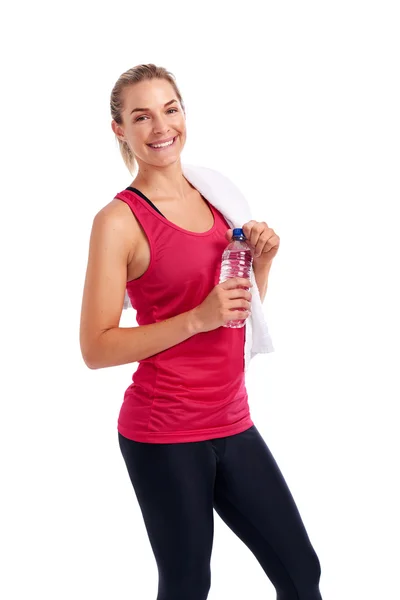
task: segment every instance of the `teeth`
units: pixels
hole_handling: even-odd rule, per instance
[[[156,144],[151,144],[149,145],[155,148],[167,147],[167,146],[171,145],[174,141],[174,139],[169,142],[163,143],[165,144],[161,144],[155,145]]]

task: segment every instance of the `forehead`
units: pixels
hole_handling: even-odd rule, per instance
[[[160,104],[164,104],[177,96],[172,86],[168,81],[160,79],[154,79],[134,84],[124,89],[124,103],[125,109],[129,111],[136,107],[156,107]]]

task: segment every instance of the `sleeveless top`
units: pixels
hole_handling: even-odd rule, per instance
[[[236,329],[221,326],[214,330],[197,334],[172,347],[140,361],[131,383],[125,392],[118,419],[118,431],[124,436],[135,441],[151,443],[172,443],[200,441],[237,434],[253,426],[245,383],[244,347],[246,326]],[[126,290],[136,314],[137,324],[141,326],[162,321],[188,311],[201,304],[219,281],[222,254],[227,245],[225,234],[229,227],[222,214],[205,199],[214,217],[214,224],[210,230],[203,233],[190,232],[167,220],[148,198],[135,188],[129,187],[114,196],[128,205],[141,225],[148,239],[151,255],[149,267],[141,277],[127,282]]]

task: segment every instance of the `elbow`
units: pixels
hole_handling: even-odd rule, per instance
[[[83,344],[82,341],[80,345],[81,347],[81,354],[84,362],[87,367],[91,370],[96,370],[102,367],[99,360],[98,352],[96,352],[93,344]]]
[[[93,355],[89,352],[85,351],[81,350],[83,360],[85,364],[89,369],[94,370],[98,369],[101,367],[100,366]]]
[[[96,370],[102,367],[99,365],[93,361],[91,361],[87,359],[84,358],[84,361],[87,367],[91,370]]]
[[[103,346],[101,342],[104,331],[94,339],[88,340],[85,342],[81,341],[81,353],[85,364],[89,369],[94,370],[101,369],[110,366],[105,359],[103,350]]]

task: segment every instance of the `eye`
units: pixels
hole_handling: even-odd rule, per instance
[[[174,108],[172,108],[167,110],[167,113],[170,113],[170,111],[174,111],[172,112],[175,113],[179,112],[178,109]],[[139,118],[135,119],[135,122],[140,121],[145,118],[147,118],[146,115],[142,115],[144,116],[138,117]]]

